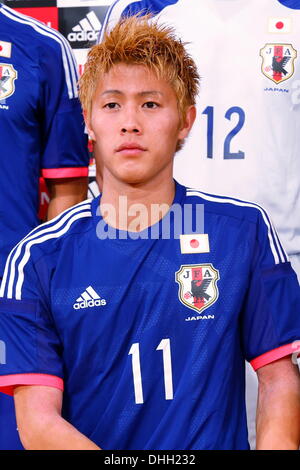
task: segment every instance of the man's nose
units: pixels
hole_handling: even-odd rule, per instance
[[[123,118],[121,125],[121,133],[123,134],[128,133],[132,133],[137,135],[142,133],[142,128],[139,117],[138,112],[135,108],[134,108],[129,107],[124,113]]]
[[[141,133],[137,126],[132,126],[134,127],[128,126],[121,128],[121,132],[122,134],[129,133],[139,134]]]

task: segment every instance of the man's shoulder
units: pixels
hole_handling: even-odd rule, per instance
[[[64,211],[53,219],[37,227],[33,230],[17,245],[13,251],[16,253],[32,252],[34,258],[38,258],[42,254],[51,252],[59,249],[62,243],[71,236],[77,234],[81,235],[90,229],[91,225],[92,212],[91,207],[92,203],[92,199],[88,199]]]
[[[231,197],[211,194],[190,188],[186,188],[186,196],[184,200],[184,204],[196,204],[203,205],[204,209],[204,226],[216,231],[221,231],[224,236],[229,233],[228,229],[236,231],[245,239],[254,240],[269,253],[271,254],[271,259],[275,261],[275,264],[288,262],[288,258],[275,230],[271,219],[263,207],[255,203]],[[209,221],[205,218],[212,216]]]
[[[31,49],[33,45],[37,47],[40,46],[51,47],[59,51],[69,48],[67,41],[61,33],[38,20],[12,9],[5,5],[0,5],[0,20],[2,20],[1,25],[7,29],[11,34],[13,40],[17,41],[23,38],[28,41],[31,38],[35,43],[27,43],[27,47]]]
[[[246,220],[250,223],[257,223],[258,219],[262,217],[265,220],[269,220],[268,214],[263,207],[253,202],[244,200],[229,196],[207,193],[195,188],[186,187],[186,195],[184,203],[197,204],[203,204],[205,213],[214,213],[214,214],[226,217],[233,217],[242,220]]]
[[[66,257],[74,254],[74,243],[78,248],[78,237],[82,246],[84,235],[89,232],[92,226],[92,209],[91,211],[92,200],[86,200],[64,211],[58,216],[50,221],[39,226],[33,230],[15,246],[8,256],[0,290],[0,297],[14,298],[17,300],[21,299],[22,288],[24,281],[31,282],[33,272],[39,272],[39,276],[43,277],[44,270],[49,271],[55,268],[59,258],[61,263],[66,263]],[[67,250],[63,248],[67,246]]]

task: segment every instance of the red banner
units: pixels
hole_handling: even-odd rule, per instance
[[[56,7],[34,7],[30,8],[13,8],[17,11],[21,13],[34,18],[44,23],[48,26],[58,30],[58,8]]]

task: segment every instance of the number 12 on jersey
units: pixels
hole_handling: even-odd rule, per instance
[[[236,125],[228,134],[225,138],[224,142],[224,146],[223,159],[245,159],[245,153],[240,150],[237,152],[231,152],[231,143],[234,137],[240,132],[244,125],[245,121],[245,113],[243,109],[237,106],[233,106],[227,110],[225,114],[225,118],[230,121],[233,115],[238,115],[238,121]],[[213,158],[213,145],[214,123],[215,118],[214,115],[214,106],[207,106],[202,113],[203,115],[207,115],[207,158]]]
[[[174,396],[173,391],[172,367],[171,356],[170,339],[162,339],[155,351],[161,350],[163,357],[163,372],[164,376],[165,398],[167,400],[172,400]],[[132,368],[134,388],[135,398],[135,404],[144,404],[142,378],[140,358],[140,348],[139,343],[133,343],[129,351],[128,355],[132,355]]]

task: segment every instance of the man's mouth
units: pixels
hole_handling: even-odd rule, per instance
[[[118,148],[117,146],[116,152],[119,153],[131,155],[135,155],[134,154],[143,152],[147,149],[139,144],[132,142],[122,143]]]

